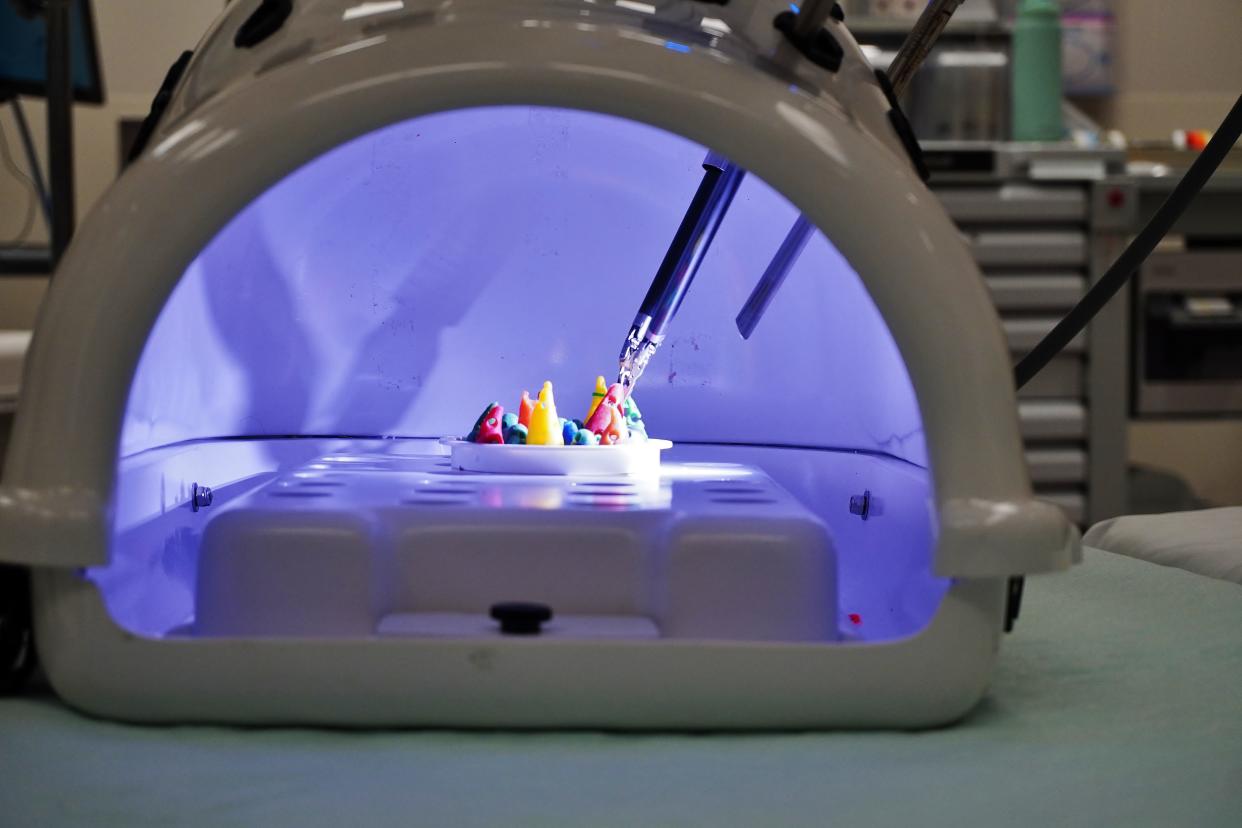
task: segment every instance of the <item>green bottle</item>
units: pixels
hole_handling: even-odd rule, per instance
[[[1012,138],[1017,141],[1060,141],[1064,134],[1062,115],[1062,75],[1060,9],[1056,0],[1021,0],[1013,32],[1011,76]]]

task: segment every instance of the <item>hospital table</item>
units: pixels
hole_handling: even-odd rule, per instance
[[[1030,579],[1017,631],[1006,639],[990,695],[962,724],[928,732],[659,735],[577,733],[360,732],[202,727],[136,727],[84,718],[48,695],[0,700],[0,825],[87,825],[594,825],[899,825],[1242,826],[1242,592],[1238,585],[1091,549],[1084,565],[1067,574]]]

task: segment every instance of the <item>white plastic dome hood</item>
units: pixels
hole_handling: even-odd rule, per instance
[[[282,29],[254,50],[236,50],[231,35],[258,3],[238,2],[207,36],[147,152],[106,195],[82,227],[53,282],[30,356],[25,394],[0,499],[4,559],[40,565],[92,565],[107,560],[105,525],[128,383],[162,304],[198,250],[239,210],[288,172],[345,141],[394,122],[439,110],[502,104],[545,105],[602,112],[662,127],[720,151],[785,195],[829,235],[861,277],[903,354],[922,411],[942,528],[935,569],[942,575],[991,576],[1063,568],[1075,556],[1075,534],[1057,510],[1033,499],[1022,452],[1010,366],[1000,326],[969,252],[930,192],[917,180],[885,116],[887,106],[864,58],[843,26],[830,23],[848,50],[840,72],[826,73],[797,54],[770,23],[782,3],[737,1],[721,6],[684,1],[647,4],[462,0],[446,3],[405,0],[401,8],[369,15],[347,11],[391,4],[304,3]],[[687,53],[665,46],[674,35],[690,46]]]
[[[872,69],[842,22],[825,24],[844,56],[835,72],[810,62],[772,25],[785,3],[600,0],[301,0],[272,36],[244,49],[233,40],[260,0],[236,0],[199,46],[146,149],[89,214],[61,263],[41,312],[0,491],[0,560],[32,566],[40,652],[57,692],[85,710],[143,720],[495,726],[688,727],[927,726],[960,718],[983,694],[998,647],[1010,577],[1066,568],[1078,557],[1078,532],[1055,507],[1034,499],[1025,463],[1008,350],[983,281],[962,238],[913,170]],[[786,589],[802,589],[798,565],[817,573],[804,636],[674,635],[682,610],[719,622],[721,606],[678,605],[659,584],[634,609],[657,640],[400,638],[384,620],[425,599],[410,583],[371,590],[370,571],[357,575],[348,633],[324,623],[333,638],[260,632],[238,643],[244,621],[289,596],[226,571],[243,553],[263,557],[270,519],[328,526],[306,499],[264,500],[256,486],[289,482],[300,462],[336,473],[307,453],[279,468],[251,462],[265,452],[333,452],[349,438],[374,447],[455,433],[486,399],[555,375],[559,389],[609,366],[634,306],[680,214],[706,148],[746,170],[747,180],[677,321],[688,329],[718,326],[715,340],[666,345],[638,392],[654,435],[671,438],[688,469],[745,463],[772,499],[678,500],[686,481],[661,482],[673,497],[639,520],[682,520],[681,533],[711,553],[746,534],[734,522],[748,507],[785,532]],[[741,341],[731,317],[798,210],[819,230],[754,339]],[[395,376],[386,362],[431,313],[445,318],[421,343],[441,369]],[[536,378],[478,344],[495,321],[512,343],[526,313],[552,333],[514,346]],[[563,492],[519,515],[522,527],[588,525]],[[384,264],[413,250],[410,233],[427,229],[425,270],[441,269],[433,285]],[[380,533],[352,506],[338,506],[330,532],[374,540]],[[871,476],[890,482],[866,525],[846,508]],[[392,565],[396,532],[339,560]],[[391,501],[375,512],[407,533],[425,511]],[[477,166],[512,204],[455,182]],[[574,281],[574,267],[608,274],[624,297]],[[197,496],[207,460],[220,470],[215,507]],[[702,398],[736,413],[702,427],[693,407]],[[305,577],[327,603],[342,597],[333,576]],[[384,460],[432,475],[445,473],[422,455]],[[530,289],[470,276],[489,262]],[[366,269],[373,276],[355,296],[344,269]],[[271,352],[293,336],[304,362]],[[594,570],[584,570],[582,604],[590,614]],[[885,632],[870,638],[847,627],[873,620]],[[532,112],[530,129],[511,129],[515,111]],[[252,249],[277,258],[250,272]],[[761,591],[738,574],[734,596]],[[462,533],[474,529],[465,511],[450,516]],[[458,288],[485,301],[441,300]],[[312,203],[320,191],[340,197],[330,208]],[[566,141],[547,142],[567,122],[576,125]],[[282,250],[266,244],[282,232],[294,240]],[[231,405],[244,390],[263,404]],[[730,571],[705,566],[703,584]],[[454,156],[457,139],[480,156]],[[592,176],[595,143],[605,176]]]

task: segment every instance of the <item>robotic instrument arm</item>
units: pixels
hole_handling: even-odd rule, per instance
[[[746,173],[716,153],[709,153],[703,164],[705,174],[627,334],[619,358],[618,382],[627,396],[642,375],[654,352],[658,349]],[[741,336],[748,338],[798,257],[814,229],[808,220],[800,215],[736,319]],[[893,84],[900,94],[962,0],[931,0],[893,63]],[[800,37],[818,30],[832,12],[833,0],[805,0],[798,10],[792,33]]]
[[[704,176],[644,298],[625,340],[619,359],[618,381],[627,395],[643,373],[651,357],[665,338],[667,328],[678,309],[745,175],[745,171],[715,153],[709,153],[703,164]]]

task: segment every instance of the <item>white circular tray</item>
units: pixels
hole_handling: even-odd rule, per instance
[[[449,448],[452,466],[460,470],[504,474],[557,475],[641,475],[658,473],[660,464],[660,452],[672,447],[672,441],[656,439],[629,442],[614,446],[563,446],[496,444],[481,444],[445,437],[439,442]]]

